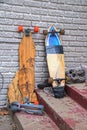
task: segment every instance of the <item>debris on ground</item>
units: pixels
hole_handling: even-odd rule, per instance
[[[0,109],[0,130],[18,130],[16,125],[9,114],[8,110],[3,108],[4,109]]]

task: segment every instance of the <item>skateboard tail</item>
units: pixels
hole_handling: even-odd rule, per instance
[[[65,71],[64,67],[65,69],[64,58],[64,54],[47,54],[47,56],[48,68],[50,77],[53,77],[53,79],[64,79],[65,77]],[[65,80],[62,80],[61,82],[61,86],[65,86]],[[53,87],[57,86],[57,81],[54,81],[53,83]]]

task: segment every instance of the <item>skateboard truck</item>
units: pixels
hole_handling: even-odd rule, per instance
[[[34,30],[32,32],[30,28],[28,28],[24,30],[24,28],[21,24],[20,26],[19,24],[18,29],[19,34],[21,32],[25,32],[25,36],[29,36],[30,32],[35,33],[39,32],[39,27],[38,26],[34,26]]]
[[[58,84],[62,83],[60,82],[67,79],[63,78],[56,78],[58,79],[53,79],[53,81],[57,81]]]
[[[53,35],[56,33],[61,33],[59,34],[64,35],[65,34],[65,30],[64,29],[60,29],[57,31],[53,30],[48,32],[47,30],[43,30],[43,34],[46,35],[49,33],[51,33]]]
[[[25,36],[29,36],[31,31],[29,28],[27,29],[25,29]]]
[[[51,83],[52,85],[53,81],[57,81],[58,84],[60,84],[62,80],[67,80],[64,78],[59,78],[53,79],[51,76],[48,80],[48,83]]]

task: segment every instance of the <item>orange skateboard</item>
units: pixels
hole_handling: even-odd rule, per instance
[[[23,99],[29,98],[30,101],[33,102],[33,100],[37,100],[36,97],[36,95],[34,91],[35,83],[34,65],[35,53],[35,47],[34,42],[32,38],[32,33],[30,29],[26,29],[22,40],[19,47],[19,57],[20,65],[19,78],[19,82],[20,90],[23,95]],[[38,28],[35,27],[34,30],[34,32],[38,32]]]

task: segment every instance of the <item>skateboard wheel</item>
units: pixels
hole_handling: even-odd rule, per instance
[[[59,33],[62,35],[66,34],[65,33],[65,30],[64,29],[60,29]]]
[[[18,32],[23,32],[23,27],[24,26],[20,25],[18,27]]]
[[[47,35],[48,31],[47,30],[43,30],[43,34],[46,35]]]
[[[37,26],[34,27],[34,32],[39,32],[39,27]]]
[[[53,82],[53,78],[51,77],[49,78],[48,79],[48,83],[52,84]]]
[[[39,105],[39,102],[37,101],[34,102],[35,105]]]

